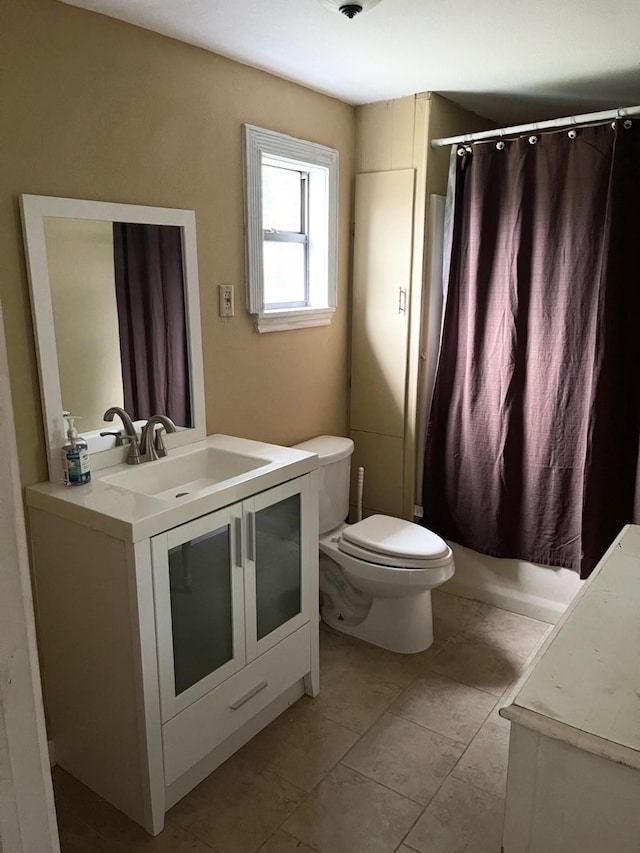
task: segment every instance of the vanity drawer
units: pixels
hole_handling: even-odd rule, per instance
[[[188,707],[162,726],[165,779],[167,787],[297,681],[310,671],[310,625],[308,623],[299,629]]]

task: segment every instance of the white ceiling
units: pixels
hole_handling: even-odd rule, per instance
[[[503,125],[640,103],[640,0],[438,0],[385,0],[351,20],[325,7],[319,0],[62,0],[67,3],[115,17],[251,65],[354,104],[385,100],[424,91],[435,91]]]

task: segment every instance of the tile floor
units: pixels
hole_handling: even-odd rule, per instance
[[[547,624],[441,592],[433,592],[435,643],[427,652],[412,656],[397,655],[326,630],[321,630],[321,693],[315,700],[303,697],[168,812],[165,831],[154,839],[59,768],[53,774],[63,853],[364,853],[496,853],[500,852],[509,726],[497,713],[504,692],[509,689],[549,629]]]

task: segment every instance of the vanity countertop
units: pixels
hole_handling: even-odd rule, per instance
[[[61,483],[47,482],[25,488],[27,505],[70,520],[128,542],[137,542],[287,481],[311,472],[318,467],[318,457],[314,454],[291,448],[216,434],[198,442],[171,450],[167,459],[175,466],[176,461],[195,452],[210,449],[256,458],[260,463],[255,469],[200,489],[182,497],[165,498],[143,493],[108,482],[115,475],[125,475],[133,469],[150,471],[152,466],[163,466],[164,459],[133,466],[123,464],[93,472],[91,483],[70,488]]]
[[[509,704],[501,709],[500,714],[512,722],[618,763],[640,770],[640,525],[628,525],[618,536],[572,603],[512,692]]]

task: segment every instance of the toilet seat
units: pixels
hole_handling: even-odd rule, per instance
[[[416,566],[408,565],[408,558],[403,559],[398,565],[389,565],[381,562],[382,555],[366,551],[366,558],[351,555],[343,549],[342,534],[344,528],[340,527],[319,539],[321,553],[340,566],[346,579],[357,589],[375,596],[394,597],[409,595],[432,589],[448,580],[454,574],[454,563],[452,549],[443,559],[429,561],[428,565]]]
[[[340,531],[340,536],[337,543],[339,550],[349,555],[373,564],[398,568],[422,570],[437,568],[451,561],[452,551],[444,540],[436,534],[416,524],[390,516],[374,515],[352,525],[345,525]]]

